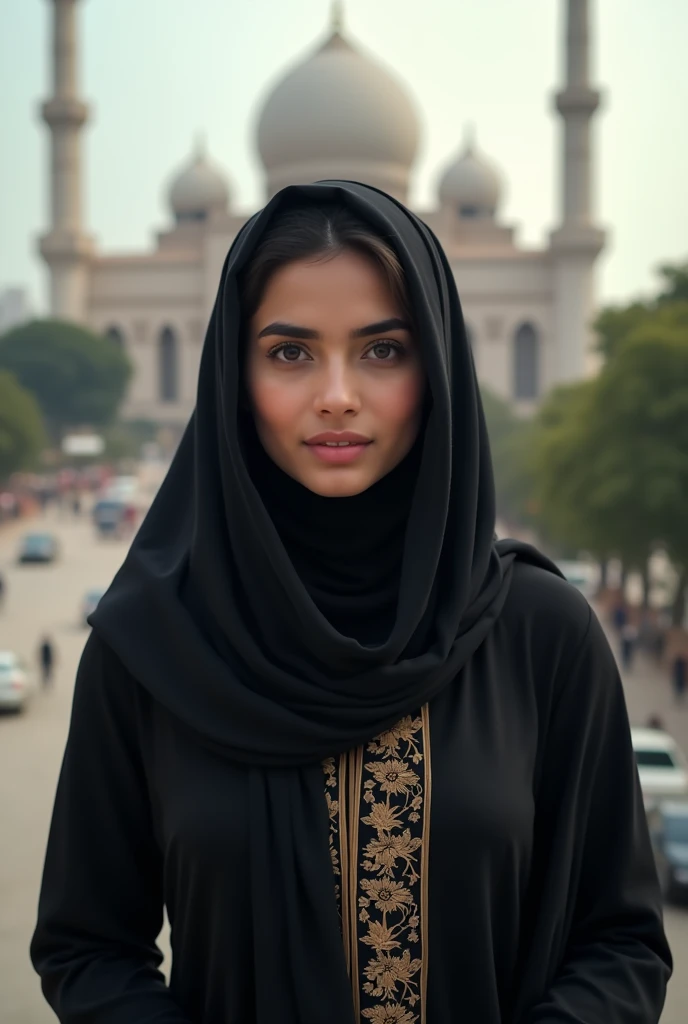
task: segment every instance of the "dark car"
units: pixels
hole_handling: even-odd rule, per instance
[[[49,533],[31,533],[24,536],[21,541],[18,556],[19,564],[36,563],[51,563],[59,557],[59,544],[55,536]]]
[[[92,515],[93,522],[100,535],[118,535],[124,523],[126,507],[123,502],[112,499],[101,499],[94,504]]]
[[[660,804],[651,811],[649,817],[650,829],[658,872],[664,896],[669,901],[681,897],[688,897],[688,801],[668,801]]]

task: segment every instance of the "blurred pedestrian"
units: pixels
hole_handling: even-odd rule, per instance
[[[612,613],[612,623],[615,630],[620,635],[628,620],[628,613],[625,601],[622,596],[616,604]]]
[[[652,653],[657,664],[659,665],[663,662],[667,644],[667,635],[668,631],[666,627],[658,617],[656,632],[653,640],[652,649]]]
[[[44,689],[52,684],[56,657],[53,643],[48,635],[43,637],[39,647],[39,663],[41,674],[41,682]]]
[[[124,509],[122,520],[122,523],[125,535],[130,535],[135,532],[137,516],[137,508],[132,504],[127,504]]]
[[[628,671],[632,669],[638,637],[638,628],[633,622],[627,621],[621,629],[621,658],[623,668]]]
[[[0,573],[0,610],[2,610],[4,606],[6,591],[6,585],[4,577],[2,573]]]
[[[647,608],[643,608],[640,613],[640,617],[638,633],[638,648],[648,653],[654,651],[655,638],[657,630],[656,615],[652,609]]]
[[[647,718],[646,728],[654,730],[665,731],[665,727],[663,721],[659,715],[654,713]]]
[[[672,668],[672,686],[675,699],[678,704],[682,704],[685,698],[685,694],[688,674],[688,657],[685,652],[678,652],[673,659]]]

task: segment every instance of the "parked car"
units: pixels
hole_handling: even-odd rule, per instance
[[[35,689],[35,682],[32,675],[20,657],[12,651],[0,650],[0,709],[19,712],[25,708]]]
[[[135,501],[137,497],[139,488],[138,477],[130,475],[121,475],[113,478],[109,481],[102,495],[103,498],[111,500],[118,500],[126,503]]]
[[[21,564],[34,563],[51,563],[59,557],[59,542],[53,534],[45,532],[46,533],[28,533],[21,539],[17,561]]]
[[[85,629],[88,625],[88,618],[96,609],[100,600],[105,592],[104,588],[95,588],[88,591],[84,596],[81,608],[81,620]]]
[[[638,728],[632,730],[632,740],[646,809],[650,809],[665,800],[688,798],[688,762],[674,739],[661,729],[650,729]]]
[[[667,801],[656,806],[648,817],[649,825],[662,892],[667,900],[688,896],[688,801],[673,802]]]
[[[124,503],[118,499],[102,499],[97,501],[93,508],[92,516],[95,527],[101,535],[118,536],[124,522],[126,507]]]

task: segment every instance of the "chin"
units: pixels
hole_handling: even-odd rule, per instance
[[[339,498],[352,497],[365,491],[375,483],[377,479],[361,474],[330,470],[322,474],[308,474],[304,477],[299,477],[299,482],[309,490],[323,497]]]

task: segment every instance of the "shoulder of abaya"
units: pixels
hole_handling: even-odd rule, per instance
[[[532,564],[516,561],[513,568],[513,577],[500,621],[510,639],[511,655],[516,659],[528,657],[534,677],[533,685],[550,699],[556,699],[556,692],[573,669],[582,650],[589,641],[594,613],[586,598],[573,586],[553,573]]]
[[[150,696],[104,639],[93,629],[88,639],[81,657],[76,677],[74,702],[87,700],[93,704],[97,704],[104,713],[121,717],[131,717],[132,723],[140,723],[144,710],[150,703]],[[83,697],[88,692],[88,698]]]

